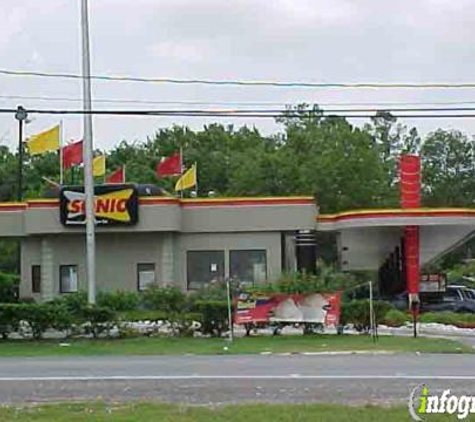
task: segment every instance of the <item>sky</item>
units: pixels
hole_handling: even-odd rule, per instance
[[[92,74],[156,77],[327,82],[475,82],[475,17],[472,0],[271,0],[89,0]],[[80,0],[1,0],[0,5],[0,69],[71,73],[81,73],[80,16]],[[353,103],[475,101],[475,90],[396,90],[382,89],[362,90],[244,87],[214,87],[194,85],[143,84],[128,82],[93,82],[93,98],[97,100],[186,101],[217,103],[291,103],[346,104]],[[233,119],[122,117],[94,117],[94,147],[107,150],[122,140],[144,141],[158,129],[175,124],[185,124],[197,129],[214,121],[228,124],[256,126],[266,134],[282,129],[271,120]],[[27,108],[80,108],[81,81],[0,75],[0,108],[11,108],[20,104]],[[475,134],[475,119],[446,119],[422,120],[408,119],[400,121],[409,126],[417,126],[423,134],[439,128],[459,129],[470,135]],[[17,124],[12,116],[0,116],[0,144],[15,146],[17,137]],[[65,142],[82,138],[82,121],[79,115],[63,118]],[[170,104],[128,104],[96,102],[93,107],[113,109],[177,108]],[[34,116],[25,129],[28,134],[36,133],[57,123],[56,116]],[[67,98],[74,101],[45,101],[4,97],[10,96],[34,96]],[[190,108],[224,108],[222,104],[184,106]]]

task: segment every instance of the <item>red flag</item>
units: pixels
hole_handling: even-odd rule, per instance
[[[179,152],[177,152],[167,158],[162,158],[162,161],[157,165],[156,172],[159,177],[181,175],[182,171],[181,166],[181,156]]]
[[[125,183],[125,169],[126,168],[122,167],[115,171],[110,175],[106,178],[106,183],[111,184],[118,184]]]
[[[63,164],[63,169],[69,169],[74,165],[78,165],[83,163],[83,140],[73,143],[62,148]]]

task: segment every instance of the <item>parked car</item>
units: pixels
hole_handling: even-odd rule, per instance
[[[463,285],[448,285],[446,288],[446,295],[453,297],[457,300],[475,300],[475,297],[470,289]]]
[[[471,298],[475,291],[472,291],[464,286],[447,286],[447,289],[445,293],[438,296],[421,295],[420,312],[444,312],[442,311],[461,313],[475,313],[475,300]],[[408,300],[407,291],[388,298],[384,298],[399,310],[406,311],[408,310]]]

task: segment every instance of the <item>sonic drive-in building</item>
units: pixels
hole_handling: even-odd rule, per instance
[[[184,290],[198,289],[211,281],[232,278],[250,282],[278,279],[283,271],[292,271],[305,265],[305,253],[297,253],[300,237],[303,251],[311,249],[309,263],[314,261],[314,243],[306,241],[306,233],[315,229],[316,205],[312,197],[260,198],[209,198],[181,199],[172,197],[139,195],[136,185],[105,185],[96,187],[95,207],[96,223],[96,261],[98,290],[142,290],[152,284],[177,286]],[[84,195],[80,188],[62,188],[59,199],[32,200],[25,203],[0,204],[0,235],[4,237],[18,237],[22,238],[20,296],[46,301],[62,293],[70,293],[87,289],[84,224]]]
[[[213,281],[236,279],[243,282],[275,281],[284,271],[315,270],[316,240],[324,232],[335,233],[340,268],[345,271],[373,270],[377,274],[380,293],[393,294],[406,290],[415,298],[421,292],[439,292],[445,290],[445,282],[435,274],[424,274],[425,269],[445,254],[475,235],[475,208],[420,208],[420,162],[416,156],[402,157],[407,166],[408,181],[402,173],[401,182],[401,208],[354,210],[332,215],[319,214],[314,197],[218,198],[181,199],[164,195],[154,186],[118,185],[95,186],[95,198],[97,290],[140,290],[152,285],[174,285],[185,291],[198,289]],[[65,187],[51,198],[0,204],[0,238],[21,238],[21,272],[20,297],[45,301],[60,295],[87,289],[84,218],[84,195],[82,187]]]

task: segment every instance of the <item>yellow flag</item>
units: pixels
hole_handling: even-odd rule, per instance
[[[105,155],[102,155],[95,157],[92,164],[93,170],[93,177],[97,177],[104,176],[106,172],[106,159]]]
[[[176,183],[175,187],[175,191],[180,191],[195,186],[197,182],[197,176],[196,165],[194,165],[184,173]]]
[[[27,144],[29,151],[31,155],[37,155],[45,153],[49,151],[57,151],[60,147],[60,126],[58,125],[48,130],[32,136],[27,139]]]

